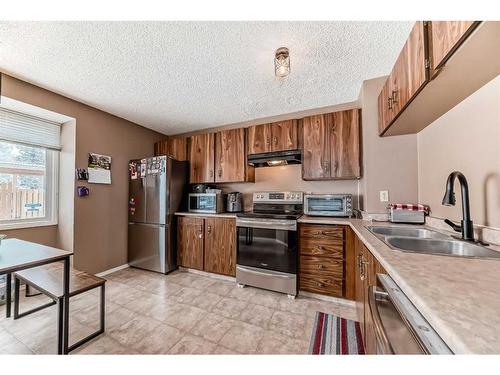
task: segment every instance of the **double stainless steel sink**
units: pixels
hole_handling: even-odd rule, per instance
[[[367,226],[367,228],[390,247],[399,250],[418,253],[464,257],[481,258],[500,258],[500,252],[488,248],[471,242],[463,241],[442,233],[426,228],[418,228],[406,226]]]

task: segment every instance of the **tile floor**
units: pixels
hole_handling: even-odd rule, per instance
[[[322,311],[331,313],[350,319],[356,319],[355,309],[349,304],[326,302],[311,298],[302,297],[292,300],[281,294],[250,287],[238,288],[235,283],[189,272],[177,271],[166,276],[150,272],[129,268],[106,276],[106,330],[104,334],[72,352],[72,354],[307,354],[315,311]],[[17,320],[5,319],[5,306],[0,307],[0,354],[56,354],[56,315],[55,306]],[[98,289],[72,298],[70,302],[70,342],[74,342],[98,328]],[[21,310],[43,303],[44,297],[21,298]]]

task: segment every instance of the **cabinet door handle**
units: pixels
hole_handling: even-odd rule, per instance
[[[213,177],[214,176],[214,172],[213,169],[210,169],[209,172],[210,177]]]
[[[271,143],[270,137],[269,139],[268,137],[266,141],[267,145],[270,145]]]
[[[393,105],[392,98],[390,97],[387,98],[388,109],[393,109]]]
[[[276,137],[275,137],[273,139],[275,146],[278,142],[278,138]]]
[[[398,90],[392,90],[391,100],[393,104],[398,102]]]
[[[212,230],[212,229],[211,225],[208,225],[207,228],[207,233],[209,233],[210,234]]]
[[[222,177],[222,169],[219,169],[218,173],[218,177]]]

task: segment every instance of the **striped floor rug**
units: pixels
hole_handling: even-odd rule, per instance
[[[321,312],[316,312],[315,322],[312,333],[309,354],[335,354],[340,355],[365,354],[364,346],[362,338],[360,323],[359,322],[338,317],[337,316]]]

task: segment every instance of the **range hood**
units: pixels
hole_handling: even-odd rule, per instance
[[[301,151],[297,149],[297,150],[280,151],[255,154],[248,155],[247,160],[249,165],[256,167],[267,167],[288,165],[295,164],[301,164]]]

